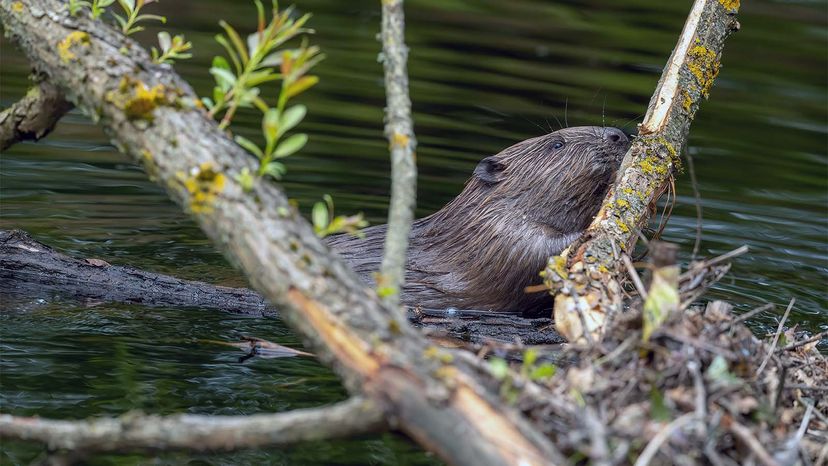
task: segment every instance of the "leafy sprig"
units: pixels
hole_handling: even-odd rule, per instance
[[[116,0],[92,0],[91,2],[86,0],[69,0],[68,8],[71,15],[75,16],[83,7],[90,8],[92,18],[97,19],[104,13],[107,7],[113,4]]]
[[[158,1],[159,0],[118,0],[118,2],[126,14],[125,18],[114,13],[114,17],[121,27],[123,33],[127,35],[144,30],[144,26],[138,26],[137,23],[141,21],[152,20],[156,20],[166,24],[166,17],[150,14],[140,14],[140,10],[147,4]]]
[[[312,223],[316,234],[320,237],[324,237],[332,234],[345,232],[360,237],[365,235],[359,230],[368,226],[368,222],[364,218],[362,212],[352,216],[334,216],[334,205],[332,197],[325,193],[322,201],[315,203],[312,212]]]
[[[177,35],[173,37],[166,31],[158,32],[158,39],[161,50],[159,51],[153,46],[151,52],[153,62],[159,64],[165,63],[172,64],[175,60],[179,60],[191,58],[191,54],[186,52],[192,48],[192,43],[185,40],[184,35]]]
[[[302,27],[310,17],[308,13],[295,20],[291,18],[292,8],[279,12],[278,3],[274,0],[270,22],[266,22],[265,10],[260,0],[255,0],[258,16],[258,27],[256,32],[248,36],[245,42],[233,27],[224,21],[219,22],[225,32],[216,36],[215,40],[225,48],[229,61],[223,57],[215,57],[210,72],[215,78],[217,84],[213,92],[213,97],[201,99],[212,117],[222,116],[219,127],[227,128],[239,108],[255,107],[264,113],[271,107],[260,97],[260,85],[270,81],[283,80],[276,108],[280,115],[285,109],[288,100],[313,86],[319,79],[315,76],[306,76],[307,71],[323,58],[318,47],[303,44],[297,50],[276,50],[283,44],[301,34],[312,32]],[[278,66],[280,73],[275,72]]]

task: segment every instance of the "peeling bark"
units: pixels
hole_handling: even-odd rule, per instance
[[[667,187],[668,181],[680,164],[679,155],[686,142],[690,126],[702,99],[707,98],[720,68],[720,58],[726,38],[740,27],[736,18],[739,2],[719,0],[696,0],[689,15],[677,45],[669,60],[649,105],[644,121],[639,127],[639,133],[625,157],[615,184],[608,193],[598,215],[579,240],[559,256],[551,258],[545,272],[546,282],[555,297],[554,317],[558,331],[571,341],[593,342],[600,339],[608,319],[622,309],[623,299],[620,281],[623,271],[622,254],[632,251],[639,233],[649,220],[650,210]]]

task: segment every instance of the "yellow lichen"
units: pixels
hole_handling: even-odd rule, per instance
[[[61,60],[65,63],[77,58],[77,55],[71,51],[72,47],[77,44],[89,46],[90,42],[89,36],[86,32],[80,31],[74,31],[66,36],[63,40],[58,43],[58,50]]]
[[[391,138],[390,144],[391,148],[400,147],[407,147],[411,139],[406,135],[398,132],[394,132]]]
[[[622,188],[621,192],[629,196],[630,195],[631,195],[635,192],[634,189],[633,189],[629,187],[624,187],[626,188]]]
[[[628,226],[619,218],[618,217],[615,221],[616,226],[624,233],[628,233],[630,230]]]
[[[692,107],[693,101],[691,96],[689,92],[683,89],[681,90],[682,100],[682,107],[686,114],[692,114]]]
[[[223,190],[226,183],[226,178],[224,174],[216,171],[211,163],[205,162],[198,167],[192,170],[190,176],[185,176],[179,172],[179,178],[182,178],[183,185],[190,196],[190,210],[194,213],[208,213],[212,212],[214,203],[217,197]]]
[[[719,3],[727,10],[731,13],[735,13],[739,11],[738,10],[740,6],[740,0],[719,0]]]
[[[720,63],[715,52],[701,45],[697,39],[696,45],[689,52],[690,59],[687,65],[689,70],[696,79],[703,97],[707,98],[714,81],[718,74],[720,69]]]
[[[164,85],[158,84],[150,88],[140,80],[124,77],[119,84],[117,91],[109,91],[105,97],[117,107],[123,109],[126,115],[130,119],[139,119],[152,120],[152,112],[157,106],[166,104],[170,101],[167,97],[167,90]]]
[[[624,199],[617,199],[615,203],[620,208],[625,209],[630,207],[630,205],[628,201]]]
[[[550,269],[562,279],[566,279],[568,276],[568,271],[566,267],[566,259],[561,256],[555,256],[550,258],[548,266],[548,269]]]
[[[12,10],[16,13],[22,13],[24,9],[24,5],[21,1],[17,1],[12,4]]]

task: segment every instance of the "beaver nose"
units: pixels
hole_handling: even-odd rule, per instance
[[[611,144],[626,145],[629,141],[627,137],[620,129],[612,127],[605,127],[603,130],[603,137],[604,141]]]

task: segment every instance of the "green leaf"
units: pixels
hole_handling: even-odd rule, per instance
[[[254,143],[248,139],[236,134],[234,138],[235,142],[249,152],[257,156],[260,160],[264,155],[259,147]]]
[[[501,380],[505,379],[507,377],[509,368],[508,363],[504,359],[500,358],[492,358],[489,362],[489,367],[492,374],[496,379]]]
[[[650,392],[650,410],[653,420],[664,422],[671,420],[672,417],[669,408],[666,404],[662,393],[655,385]]]
[[[259,32],[255,32],[247,36],[247,45],[250,56],[254,56],[258,48],[260,40]]]
[[[129,13],[133,11],[135,5],[134,0],[118,0],[119,5],[126,11]]]
[[[305,133],[299,133],[291,136],[281,143],[277,148],[274,154],[274,157],[279,158],[286,157],[300,150],[307,143],[308,137]]]
[[[256,86],[262,83],[279,79],[279,76],[269,69],[258,71],[259,72],[250,73],[246,81],[247,86]]]
[[[209,110],[213,108],[215,104],[214,104],[213,100],[208,97],[202,97],[201,100],[204,106]]]
[[[307,112],[307,108],[303,105],[296,105],[287,109],[281,117],[280,126],[280,133],[284,133],[295,127],[305,116]]]
[[[318,202],[314,204],[312,211],[312,221],[314,228],[318,231],[323,231],[327,229],[329,222],[329,214],[327,206],[324,202]]]
[[[237,51],[240,57],[243,64],[245,65],[249,62],[249,57],[244,43],[238,33],[231,25],[223,20],[219,22],[220,26],[224,29]]]
[[[533,368],[528,377],[532,380],[541,380],[550,378],[554,376],[557,370],[556,366],[550,363],[543,363],[537,367]]]
[[[245,91],[239,96],[238,103],[239,106],[244,108],[251,107],[253,102],[259,95],[260,89],[256,87]]]
[[[278,109],[270,108],[265,113],[262,120],[262,129],[269,146],[270,146],[277,140],[279,133],[279,113]]]
[[[165,31],[161,31],[163,32],[159,32],[157,36],[161,50],[165,52],[169,50],[172,44],[172,39],[169,33]]]
[[[286,93],[288,98],[294,97],[304,91],[316,84],[320,79],[316,76],[306,76],[301,78],[292,84],[287,87]]]
[[[525,351],[523,357],[523,362],[524,366],[528,366],[530,367],[534,365],[537,359],[538,354],[535,349],[530,348]]]
[[[286,173],[286,169],[284,165],[279,162],[274,161],[269,163],[264,167],[263,174],[268,175],[278,180]]]
[[[236,70],[236,73],[241,74],[243,70],[243,68],[238,56],[225,37],[218,33],[214,38],[218,43],[224,47],[233,63]]]
[[[215,56],[213,59],[212,63],[212,67],[215,68],[224,69],[230,71],[231,69],[230,65],[224,57],[220,56]]]
[[[213,67],[209,71],[215,78],[217,83],[223,92],[227,92],[235,85],[236,81],[236,77],[233,73],[226,69]]]

